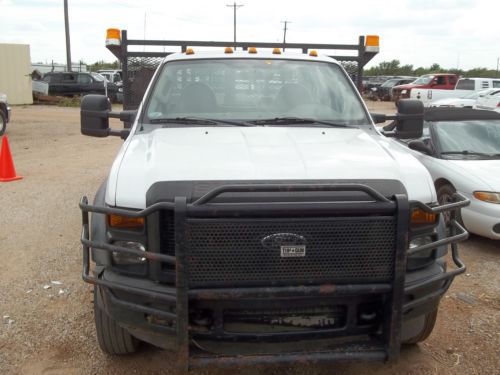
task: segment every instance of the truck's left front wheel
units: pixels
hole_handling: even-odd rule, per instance
[[[101,290],[98,286],[94,286],[94,314],[97,338],[101,350],[109,354],[119,355],[128,354],[135,352],[139,345],[139,341],[119,325],[115,320],[108,316],[104,310],[100,307],[99,303]]]

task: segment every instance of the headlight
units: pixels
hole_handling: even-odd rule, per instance
[[[407,270],[414,270],[425,267],[434,261],[435,255],[434,257],[435,249],[430,249],[421,251],[407,257]],[[427,235],[419,237],[410,240],[409,247],[410,250],[415,248],[421,246],[428,244],[436,240],[434,235]]]
[[[401,94],[406,94],[407,92],[407,90],[401,90]]]
[[[490,203],[500,204],[500,193],[496,192],[475,191],[473,194],[474,197],[479,200]]]
[[[141,264],[146,262],[146,258],[133,255],[122,252],[117,252],[113,251],[112,256],[113,262],[118,265],[122,265]],[[144,252],[146,251],[144,245],[138,242],[128,241],[117,241],[112,244],[114,245]]]
[[[123,89],[121,86],[119,89],[118,87],[118,92],[123,93]]]

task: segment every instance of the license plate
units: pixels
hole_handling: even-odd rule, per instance
[[[281,257],[304,257],[305,255],[306,249],[305,245],[297,245],[295,246],[281,246]]]

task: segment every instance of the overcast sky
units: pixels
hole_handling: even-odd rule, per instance
[[[416,67],[439,63],[442,67],[468,69],[479,66],[496,70],[500,49],[500,0],[325,0],[288,1],[258,0],[240,0],[237,4],[245,4],[237,12],[238,19],[237,32],[239,41],[279,42],[283,37],[283,20],[290,20],[287,42],[335,43],[356,44],[359,35],[375,34],[380,36],[381,51],[368,66],[397,58],[404,64],[412,64]],[[225,6],[232,1],[210,0],[155,1],[151,0],[69,0],[69,9],[72,60],[92,63],[98,60],[113,61],[114,57],[104,46],[106,28],[128,29],[129,38],[138,39],[181,39],[231,41],[233,37],[233,9]],[[0,0],[0,43],[21,43],[30,45],[32,62],[66,62],[65,45],[63,0]]]

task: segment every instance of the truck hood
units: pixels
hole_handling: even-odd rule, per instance
[[[144,208],[146,204],[146,193],[154,182],[165,181],[304,180],[323,180],[334,179],[347,180],[388,179],[401,181],[406,188],[410,199],[428,202],[435,200],[431,177],[423,166],[400,145],[374,131],[370,134],[362,129],[353,128],[241,127],[195,127],[191,128],[160,128],[144,134],[137,133],[128,138],[113,165],[108,182],[106,200],[108,205],[133,208]]]

